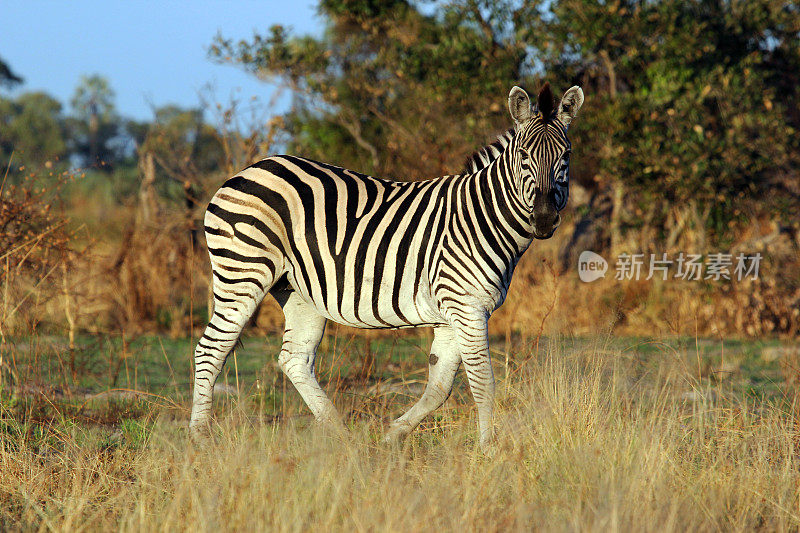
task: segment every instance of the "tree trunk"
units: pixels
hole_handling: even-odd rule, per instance
[[[622,184],[618,179],[614,179],[612,183],[612,200],[610,228],[611,251],[612,256],[618,254],[622,245],[621,214],[623,208],[624,192],[624,188]]]
[[[152,154],[148,153],[144,153],[140,156],[139,167],[141,175],[141,182],[139,194],[139,212],[140,220],[145,223],[151,222],[158,212],[158,205],[157,198],[154,186],[155,180],[155,162]]]

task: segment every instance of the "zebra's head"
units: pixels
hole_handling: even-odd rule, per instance
[[[574,86],[567,90],[556,108],[549,84],[545,84],[538,96],[536,105],[532,104],[527,92],[518,86],[513,87],[509,95],[509,111],[516,125],[511,154],[514,176],[518,190],[530,211],[534,238],[545,239],[551,237],[560,223],[559,212],[567,205],[569,178],[569,161],[571,145],[567,135],[568,128],[585,100],[581,87]]]

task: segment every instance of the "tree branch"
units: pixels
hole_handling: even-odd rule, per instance
[[[333,115],[336,117],[336,121],[346,130],[347,130],[359,146],[369,152],[372,160],[373,166],[375,170],[379,170],[379,156],[377,148],[363,137],[361,127],[357,120],[349,121],[338,115]]]
[[[615,70],[613,63],[607,51],[602,49],[599,53],[600,58],[602,59],[603,63],[606,68],[609,82],[609,95],[613,101],[615,100],[617,95],[617,82]]]

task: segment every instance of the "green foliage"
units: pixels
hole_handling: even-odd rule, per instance
[[[189,210],[193,209],[200,197],[204,179],[211,177],[215,178],[227,159],[220,133],[204,120],[204,112],[200,109],[184,109],[177,106],[165,106],[156,110],[154,121],[148,124],[133,125],[134,135],[140,138],[137,151],[139,155],[146,154],[154,159],[157,183],[162,196],[183,201]]]
[[[204,112],[200,109],[184,109],[177,106],[166,106],[155,110],[155,120],[148,126],[140,150],[153,154],[160,166],[165,178],[178,180],[193,179],[202,175],[217,171],[222,165],[222,161],[225,157],[217,130],[204,120]]]
[[[22,83],[23,79],[19,76],[13,72],[6,62],[0,56],[0,87],[13,87],[21,83]]]
[[[406,178],[427,177],[454,170],[468,150],[487,138],[487,134],[504,124],[505,108],[503,101],[512,81],[519,78],[527,46],[514,40],[505,29],[505,10],[468,1],[437,8],[435,14],[423,14],[416,4],[403,1],[390,2],[348,1],[323,1],[319,9],[328,22],[324,37],[292,36],[282,27],[274,25],[266,36],[256,35],[252,41],[235,42],[218,37],[210,52],[216,60],[236,62],[260,76],[280,78],[294,90],[297,99],[285,122],[291,151],[378,174],[391,174]]]
[[[146,446],[152,434],[154,425],[152,422],[146,420],[128,419],[123,419],[120,423],[122,434],[124,441],[128,446],[136,448],[142,448]]]
[[[766,200],[776,193],[785,198],[784,216],[798,207],[797,172],[799,146],[800,8],[784,1],[634,1],[560,0],[551,2],[483,1],[464,0],[444,4],[407,1],[323,0],[319,10],[327,25],[323,37],[295,36],[279,25],[249,41],[234,42],[218,36],[210,51],[216,60],[236,63],[264,78],[279,78],[295,92],[295,104],[285,120],[291,151],[369,172],[409,179],[451,172],[470,149],[510,123],[503,103],[510,87],[521,80],[534,87],[545,77],[563,90],[573,84],[583,85],[588,100],[572,136],[577,151],[572,168],[576,181],[604,196],[615,186],[622,186],[626,227],[648,224],[666,228],[670,208],[688,206],[708,214],[707,226],[720,239],[740,213],[771,209]]]
[[[58,101],[43,92],[23,93],[15,99],[0,97],[0,155],[4,167],[10,160],[13,152],[13,168],[24,166],[40,167],[48,162],[52,164],[66,155],[66,144],[63,126],[62,107]]]
[[[790,183],[797,180],[798,147],[797,81],[800,70],[800,12],[795,5],[767,0],[748,2],[711,2],[666,0],[658,2],[562,0],[534,13],[524,38],[538,38],[543,69],[564,83],[582,83],[588,95],[582,126],[575,130],[573,141],[581,153],[593,154],[579,172],[584,182],[595,182],[602,188],[619,179],[628,194],[626,205],[634,212],[636,204],[657,204],[650,222],[665,225],[669,209],[692,204],[710,211],[709,225],[719,239],[738,212],[747,209],[772,209],[765,200],[776,194],[786,194],[798,206],[798,191]]]

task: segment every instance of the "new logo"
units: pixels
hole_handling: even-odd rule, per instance
[[[591,282],[605,276],[605,274],[608,268],[608,262],[601,256],[591,251],[586,250],[580,253],[578,264],[578,271],[581,281],[586,282]]]

